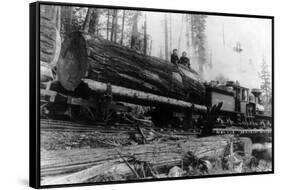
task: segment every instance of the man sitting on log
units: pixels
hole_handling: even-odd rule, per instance
[[[177,54],[177,49],[174,49],[172,54],[171,55],[171,63],[172,63],[176,66],[177,66],[179,62],[179,58]]]
[[[187,56],[187,52],[186,54],[185,50],[182,54],[182,55],[179,61],[179,64],[181,64],[188,67],[189,69],[190,67],[190,60]]]

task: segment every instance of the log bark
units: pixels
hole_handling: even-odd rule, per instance
[[[61,46],[60,29],[59,31],[60,21],[60,7],[47,5],[42,5],[41,9],[40,10],[40,73],[41,71],[40,79],[42,82],[46,82],[52,80],[53,80],[54,76],[53,75],[52,70],[57,63],[60,54]]]
[[[117,30],[117,16],[118,10],[116,9],[113,10],[112,19],[111,34],[111,40],[112,42],[116,42]]]
[[[139,14],[136,10],[136,12],[133,17],[133,23],[131,35],[131,48],[134,49],[139,49],[138,45],[137,47],[137,42],[139,37],[138,26],[138,20]]]
[[[114,44],[106,40],[96,38],[87,41],[89,48],[89,60],[90,68],[88,78],[101,82],[109,83],[120,86],[164,96],[201,104],[204,99],[205,88],[198,74],[193,70],[180,65],[179,67],[175,67],[169,62],[154,57],[148,56],[126,47],[116,44]]]
[[[123,101],[145,105],[155,106],[164,104],[177,107],[188,108],[193,108],[200,111],[206,111],[207,107],[203,105],[195,104],[185,101],[172,98],[168,98],[166,97],[140,91],[127,88],[114,85],[112,85],[111,88],[113,96],[116,101]],[[90,89],[94,91],[94,92],[103,93],[107,92],[108,87],[106,83],[104,83],[88,79],[83,79],[84,82],[88,85]]]
[[[114,22],[114,42],[116,43],[117,42],[117,38],[118,26],[118,10],[116,10],[118,9],[114,10],[114,19],[115,17]]]
[[[120,44],[123,45],[124,32],[125,18],[126,14],[125,10],[123,10],[122,21],[121,35]]]
[[[62,6],[61,9],[61,19],[62,29],[61,34],[64,36],[68,36],[72,31],[73,33],[73,27],[72,23],[73,17],[73,7],[69,6]]]
[[[89,27],[89,33],[92,35],[97,35],[98,33],[98,29],[99,19],[100,13],[99,9],[95,9],[97,8],[93,9],[90,22]]]

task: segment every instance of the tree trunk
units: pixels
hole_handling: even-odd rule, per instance
[[[150,43],[149,54],[151,57],[152,49],[152,44],[153,42],[151,38]]]
[[[164,57],[162,49],[163,49],[161,44],[159,54],[159,58],[164,60]]]
[[[145,14],[144,28],[144,45],[143,50],[144,48],[144,53],[146,56],[147,52],[147,18]]]
[[[110,15],[110,11],[108,8],[107,17],[107,22],[106,35],[107,33],[106,38],[108,41],[109,39],[109,25]]]
[[[61,13],[62,18],[63,34],[65,36],[69,35],[68,34],[72,32],[72,19],[73,13],[72,15],[73,7],[69,6],[62,6],[62,15]]]
[[[165,36],[164,34],[165,48],[165,57],[166,61],[169,61],[169,57],[168,42],[168,27],[167,14],[165,14],[164,21],[164,30]]]
[[[202,75],[204,70],[204,66],[206,62],[205,40],[205,30],[206,16],[204,15],[191,15],[191,29],[192,47],[194,48],[193,55],[196,60],[197,64],[198,64],[199,68],[198,70],[200,75]]]
[[[88,8],[87,14],[84,22],[83,28],[84,32],[88,33],[89,31],[89,27],[90,23],[93,10],[92,8]]]
[[[99,9],[95,9],[97,8],[93,9],[91,16],[89,27],[89,33],[93,35],[96,35],[97,33],[99,18]]]
[[[138,41],[137,43],[139,37],[138,34],[138,18],[139,14],[137,11],[133,17],[133,24],[132,28],[131,43],[131,48],[134,49],[140,49],[137,46]]]
[[[172,50],[173,49],[172,36],[172,20],[171,15],[169,15],[169,19],[170,23],[169,28],[169,32],[170,36],[168,37],[170,37],[169,42],[170,40],[170,48],[168,49]]]
[[[182,15],[182,21],[180,29],[180,32],[178,40],[178,50],[180,53],[181,47],[181,43],[182,33],[184,22],[184,15]]]
[[[125,10],[123,10],[122,23],[121,36],[120,44],[123,45],[124,31],[125,17],[125,13],[126,15]]]
[[[116,23],[116,10],[113,10],[112,17],[111,33],[111,41],[113,41],[114,43],[115,39],[114,39],[116,32],[115,34],[116,29],[115,31]]]
[[[57,7],[56,23],[56,27],[58,31],[61,31],[61,7]]]
[[[116,9],[114,13],[115,14],[114,18],[115,16],[114,25],[114,41],[116,44],[117,40],[118,26],[118,10]]]
[[[192,17],[191,19],[192,16],[190,15],[186,15],[187,23],[187,33],[186,33],[188,41],[187,40],[187,45],[190,59],[192,59],[193,55],[193,47],[192,43],[193,45],[192,38]]]

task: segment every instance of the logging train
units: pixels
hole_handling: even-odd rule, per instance
[[[260,100],[261,91],[257,89],[250,89],[240,86],[238,82],[228,82],[222,85],[216,81],[202,82],[199,75],[193,69],[182,66],[177,67],[168,62],[155,57],[145,55],[137,51],[99,38],[88,36],[79,32],[73,32],[62,44],[59,56],[55,56],[59,51],[45,53],[46,41],[50,36],[44,38],[44,33],[40,36],[41,56],[40,66],[41,70],[41,100],[41,117],[77,120],[92,122],[117,123],[128,123],[165,128],[200,131],[201,134],[211,134],[214,128],[259,129],[271,129],[271,116],[266,115]],[[56,64],[48,64],[49,60],[45,59],[44,55],[50,56],[52,53],[58,60]],[[56,31],[50,34],[56,35]],[[53,43],[59,43],[55,39]]]

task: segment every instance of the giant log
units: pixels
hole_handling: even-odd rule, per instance
[[[111,85],[111,92],[115,98],[114,99],[119,101],[123,101],[133,103],[137,103],[143,105],[155,106],[160,105],[166,105],[184,108],[192,108],[199,111],[206,111],[207,107],[203,105],[195,104],[185,101],[158,95],[157,95],[150,93],[131,89],[114,85]],[[95,92],[106,93],[107,89],[108,89],[108,85],[104,83],[92,80],[87,79],[83,79],[83,80],[88,86],[91,90]]]
[[[42,5],[40,9],[40,71],[41,75],[40,77],[42,82],[46,82],[53,79],[54,77],[52,71],[58,60],[60,54],[61,46],[61,39],[60,35],[59,30],[56,26],[61,24],[57,21],[59,21],[61,16],[57,13],[59,12],[59,7],[57,6],[46,5]]]
[[[127,47],[103,39],[99,37],[90,36],[76,31],[66,37],[62,44],[58,27],[61,24],[56,22],[60,20],[56,15],[59,11],[50,7],[44,7],[40,13],[40,45],[41,81],[45,82],[51,79],[60,81],[66,90],[74,91],[83,77],[88,73],[87,78],[101,82],[110,83],[119,86],[163,96],[197,103],[201,103],[204,98],[204,86],[200,79],[200,77],[196,71],[181,65],[175,66],[169,62],[155,57],[149,56]],[[56,72],[56,76],[52,75]]]
[[[169,62],[155,57],[149,56],[137,51],[121,45],[99,38],[87,37],[89,70],[87,78],[92,79],[96,81],[108,83],[137,90],[151,93],[162,96],[169,97],[192,102],[201,103],[203,98],[205,88],[197,72],[194,70],[181,65],[175,66]]]
[[[194,70],[181,65],[177,66],[172,65],[171,63],[160,59],[142,54],[142,53],[124,46],[119,45],[100,38],[87,36],[79,34],[79,32],[76,32],[69,35],[63,43],[61,48],[62,50],[57,65],[57,73],[58,79],[64,88],[73,92],[77,87],[83,76],[86,75],[86,69],[88,73],[86,78],[96,81],[115,85],[166,97],[168,97],[195,103],[202,103],[204,96],[204,86],[200,79],[199,75]],[[85,53],[87,50],[88,56]]]

